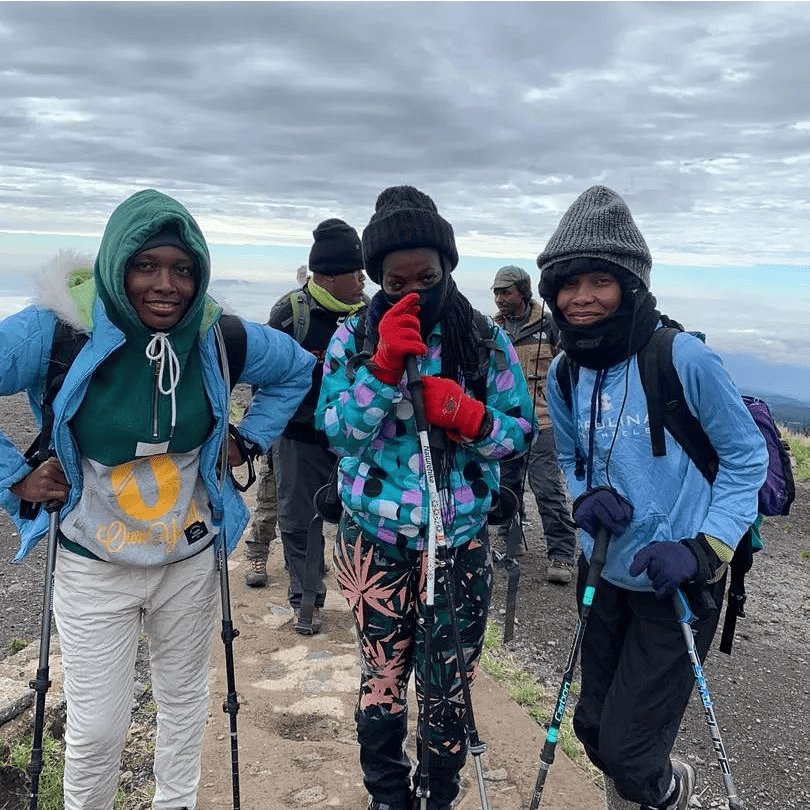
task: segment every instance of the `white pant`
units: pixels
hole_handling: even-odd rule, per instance
[[[127,567],[89,559],[59,548],[52,601],[63,661],[67,714],[64,786],[65,810],[112,810],[133,701],[134,664],[142,624],[149,637],[152,689],[159,709],[154,763],[156,787],[153,810],[194,809],[199,780],[202,742],[208,702],[208,667],[219,592],[213,547],[189,559],[158,568]]]

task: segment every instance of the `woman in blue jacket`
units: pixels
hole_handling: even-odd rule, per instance
[[[581,650],[582,686],[573,725],[592,762],[606,774],[608,808],[685,809],[695,784],[692,766],[669,757],[695,680],[670,596],[682,585],[693,601],[697,647],[702,659],[712,642],[723,597],[726,567],[739,540],[757,515],[757,493],[766,475],[767,455],[764,440],[717,356],[692,334],[677,334],[673,347],[673,362],[689,405],[719,455],[719,470],[712,486],[668,433],[665,456],[652,456],[645,394],[640,380],[636,354],[662,324],[649,285],[652,258],[625,202],[610,188],[595,186],[586,191],[570,206],[537,262],[541,271],[540,292],[551,308],[568,361],[579,369],[572,381],[572,408],[567,407],[557,379],[558,357],[549,372],[548,399],[558,453],[574,503],[574,518],[582,529],[579,586],[581,600],[594,537],[602,526],[612,535]]]
[[[0,322],[0,395],[27,391],[37,418],[57,317],[89,334],[54,400],[53,456],[33,469],[5,436],[0,435],[0,498],[21,531],[20,560],[45,533],[47,518],[43,509],[33,521],[20,518],[20,503],[56,500],[62,503],[53,605],[62,653],[67,714],[64,790],[66,810],[111,810],[130,716],[134,660],[142,625],[149,637],[152,684],[158,708],[158,731],[154,761],[154,810],[177,810],[195,807],[208,698],[207,671],[218,593],[214,551],[220,542],[233,550],[248,520],[248,511],[227,476],[221,476],[216,466],[226,439],[231,466],[246,461],[233,438],[227,438],[229,391],[224,383],[214,327],[222,311],[206,294],[211,268],[206,242],[194,219],[180,203],[154,190],[144,190],[120,204],[108,221],[92,274],[67,261],[70,276],[56,300],[28,308]],[[314,359],[285,334],[245,321],[246,353],[240,381],[258,387],[251,409],[239,426],[244,453],[265,453],[309,389]]]

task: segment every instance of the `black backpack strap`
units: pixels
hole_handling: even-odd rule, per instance
[[[247,345],[247,337],[244,325],[238,316],[229,314],[222,314],[218,322],[225,342],[231,388],[236,385],[243,372],[246,359]]]
[[[676,327],[664,327],[655,331],[648,342],[637,354],[638,368],[647,401],[650,434],[653,456],[662,456],[666,454],[664,427],[684,450],[710,484],[715,480],[719,464],[717,454],[699,421],[690,411],[686,402],[682,385],[672,360],[672,347],[675,337],[681,330]]]
[[[562,353],[556,367],[556,378],[562,394],[565,403],[568,410],[573,412],[573,400],[572,387],[578,381],[579,368],[578,364],[571,362],[567,354]]]
[[[730,571],[728,597],[724,621],[719,648],[720,652],[730,654],[736,625],[737,617],[745,618],[744,608],[746,597],[744,578],[752,566],[753,558],[752,533],[750,529],[740,539],[729,567]]]

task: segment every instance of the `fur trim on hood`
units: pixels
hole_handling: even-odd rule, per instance
[[[61,250],[58,254],[46,263],[37,274],[37,285],[40,293],[33,299],[36,305],[52,311],[61,319],[80,331],[89,332],[92,327],[92,302],[89,310],[85,311],[71,290],[83,282],[92,281],[94,258],[92,254],[69,250]]]

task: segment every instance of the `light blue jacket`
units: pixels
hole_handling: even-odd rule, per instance
[[[314,356],[304,350],[290,337],[269,327],[244,321],[247,336],[246,359],[239,382],[258,386],[251,408],[239,425],[240,433],[266,451],[279,435],[310,387]],[[229,478],[225,480],[224,492],[220,492],[216,467],[228,423],[227,410],[228,395],[219,365],[212,317],[203,321],[199,343],[203,381],[215,421],[214,429],[201,448],[200,471],[208,491],[215,525],[220,527],[219,543],[224,535],[229,553],[235,548],[248,521],[248,510]],[[82,489],[82,472],[79,452],[68,425],[81,403],[94,370],[124,342],[124,335],[106,316],[103,306],[95,299],[92,310],[92,328],[89,339],[74,361],[54,402],[54,447],[71,487],[69,496],[60,513],[64,518],[77,503]],[[0,396],[26,391],[38,425],[41,421],[40,406],[56,317],[51,310],[37,306],[31,306],[0,322]],[[21,560],[47,531],[47,514],[42,509],[35,520],[22,520],[19,515],[20,500],[9,489],[32,470],[21,453],[5,435],[0,432],[0,503],[13,518],[20,532],[21,542],[14,562]],[[209,301],[209,311],[218,316],[219,308]]]
[[[578,382],[572,389],[574,418],[564,402],[555,373],[559,358],[555,358],[548,376],[548,400],[558,454],[573,499],[587,489],[587,474],[580,479],[575,474],[576,447],[585,460],[589,455],[589,443],[592,439],[591,487],[612,486],[634,506],[633,519],[625,533],[611,540],[602,576],[614,585],[633,590],[652,590],[646,572],[634,578],[627,572],[636,552],[653,541],[676,542],[702,532],[716,538],[733,550],[757,515],[757,494],[766,476],[768,457],[765,442],[717,355],[694,336],[684,332],[676,336],[673,347],[673,363],[684,388],[685,400],[717,450],[720,465],[716,480],[711,487],[671,434],[666,433],[666,456],[652,457],[646,400],[638,370],[637,356],[610,368],[597,399],[593,425],[591,410],[596,372],[580,366]],[[588,560],[593,548],[593,539],[583,531],[580,543]]]

